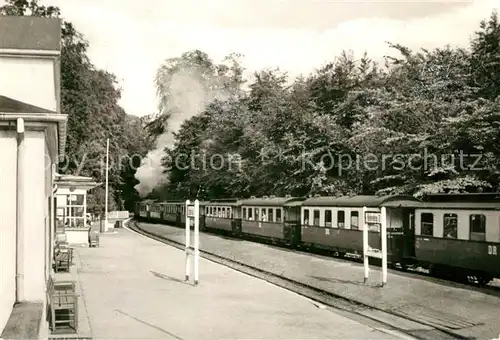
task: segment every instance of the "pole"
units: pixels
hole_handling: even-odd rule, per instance
[[[387,280],[387,229],[386,225],[387,219],[387,214],[386,207],[382,207],[381,210],[381,234],[382,268],[382,287],[386,284]]]
[[[362,218],[361,224],[363,229],[363,252],[364,274],[364,283],[366,283],[368,279],[369,275],[369,266],[368,245],[368,226],[366,222],[366,219],[367,207],[363,207]]]
[[[195,200],[194,211],[194,246],[194,284],[196,285],[198,284],[199,276],[199,200],[197,199]]]
[[[105,197],[105,226],[104,230],[107,231],[108,225],[108,181],[109,161],[109,138],[107,138],[106,149],[106,170]]]
[[[189,200],[186,200],[185,211],[185,256],[186,254],[185,261],[185,281],[189,281],[190,267],[189,259],[190,243],[190,218],[188,213],[190,202]]]

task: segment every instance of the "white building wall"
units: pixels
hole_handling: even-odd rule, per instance
[[[8,320],[15,300],[15,282],[16,260],[16,172],[17,144],[15,131],[10,131],[0,130],[0,257],[1,261],[0,270],[0,333],[4,327]]]
[[[1,57],[0,66],[0,94],[7,97],[24,102],[49,110],[56,111],[57,109],[56,89],[54,85],[54,59],[7,57]]]
[[[25,157],[23,166],[20,173],[23,181],[23,186],[21,194],[23,198],[23,215],[24,239],[24,296],[26,301],[45,301],[45,295],[45,239],[46,235],[45,228],[45,219],[47,207],[47,203],[45,193],[45,133],[41,131],[26,131],[24,143],[25,151]]]

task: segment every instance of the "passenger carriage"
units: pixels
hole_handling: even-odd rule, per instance
[[[162,221],[168,224],[173,225],[180,225],[181,222],[180,217],[180,213],[181,215],[180,209],[181,205],[179,201],[171,201],[169,202],[165,202],[161,203],[162,209]]]
[[[161,203],[157,202],[154,202],[149,205],[149,219],[153,222],[161,222],[162,220],[162,214],[161,207]]]
[[[285,197],[265,196],[261,198],[255,198],[246,199],[241,201],[241,233],[245,235],[275,242],[284,243],[288,245],[296,245],[300,238],[300,230],[299,226],[300,216],[300,206],[304,198],[287,196]]]
[[[449,195],[432,195],[427,197],[425,201],[416,206],[415,255],[420,263],[427,263],[434,272],[447,272],[455,277],[467,275],[469,280],[473,280],[484,285],[494,278],[500,277],[500,200],[490,194],[471,194]]]
[[[138,202],[137,206],[139,218],[149,220],[150,218],[150,210],[151,206],[154,202],[154,200],[144,200],[146,201]]]
[[[301,245],[335,251],[341,256],[347,253],[361,255],[363,251],[363,228],[368,228],[368,240],[370,247],[381,250],[381,226],[382,222],[381,208],[385,206],[386,218],[385,217],[388,239],[388,260],[398,263],[407,252],[411,255],[412,247],[411,243],[414,236],[414,225],[411,221],[415,209],[405,208],[419,201],[411,196],[345,196],[343,197],[316,197],[307,199],[302,203],[301,214]],[[363,216],[364,207],[366,207],[365,215]]]
[[[205,228],[208,230],[212,230],[221,231],[233,235],[239,235],[241,231],[240,201],[236,199],[220,199],[207,202],[204,207],[205,219]]]

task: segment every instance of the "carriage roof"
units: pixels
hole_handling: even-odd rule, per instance
[[[240,206],[241,204],[241,199],[229,198],[227,199],[216,199],[208,201],[207,201],[205,205],[208,206]]]
[[[333,196],[326,196],[310,198],[302,202],[302,206],[314,206],[318,207],[325,206],[348,207],[377,207],[381,206],[396,207],[413,206],[419,203],[420,201],[412,196],[404,195],[389,195],[385,196],[367,195],[357,195],[355,196],[341,196],[337,197]]]
[[[305,198],[301,197],[261,197],[255,198],[245,199],[241,200],[241,205],[244,206],[293,206],[300,205]]]
[[[433,209],[450,210],[500,210],[500,202],[421,202],[416,204],[415,204],[414,208],[425,210],[426,209],[430,209],[435,210]]]

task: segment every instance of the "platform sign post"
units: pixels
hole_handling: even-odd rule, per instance
[[[186,207],[185,211],[186,215],[185,222],[185,250],[186,254],[185,269],[185,281],[189,281],[189,277],[191,272],[190,263],[190,257],[193,256],[194,268],[194,284],[197,285],[199,280],[199,201],[196,199],[193,205],[188,199],[186,202]],[[190,228],[191,224],[194,224],[194,245],[191,245],[191,232]]]
[[[199,280],[199,200],[195,200],[194,211],[194,284],[197,285]]]
[[[382,260],[382,287],[386,285],[387,279],[387,228],[386,224],[387,218],[386,208],[382,207],[380,212],[368,212],[367,207],[363,207],[363,215],[362,219],[363,227],[363,245],[364,279],[365,284],[369,277],[370,270],[369,269],[369,257],[378,258]],[[375,231],[380,233],[381,241],[381,249],[377,249],[370,246],[369,241],[369,230]]]

